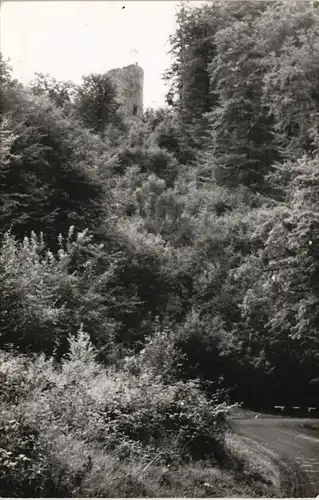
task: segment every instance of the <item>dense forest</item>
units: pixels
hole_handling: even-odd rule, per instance
[[[262,1],[214,0],[210,4],[194,8],[181,4],[177,16],[177,27],[170,39],[172,64],[163,77],[169,87],[165,109],[147,109],[142,119],[126,119],[114,87],[107,75],[93,74],[84,77],[81,85],[57,81],[49,75],[37,74],[27,87],[13,78],[9,62],[0,59],[1,92],[0,97],[0,381],[0,496],[180,496],[265,495],[265,489],[253,490],[236,475],[246,467],[227,445],[225,416],[233,404],[241,403],[248,408],[266,411],[277,404],[319,406],[319,4],[303,0]],[[217,488],[209,490],[204,460],[223,467]]]

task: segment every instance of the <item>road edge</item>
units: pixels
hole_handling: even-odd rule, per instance
[[[260,460],[266,457],[270,461],[277,472],[277,484],[273,482],[273,486],[278,490],[280,497],[292,498],[311,497],[315,496],[313,491],[310,491],[312,487],[306,483],[308,483],[306,475],[301,470],[296,462],[289,460],[273,451],[253,439],[234,429],[230,428],[230,432],[243,443],[243,455],[245,447],[251,452],[258,453]],[[266,481],[269,481],[269,477],[263,471],[261,473]]]

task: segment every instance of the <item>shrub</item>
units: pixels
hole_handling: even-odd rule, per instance
[[[120,149],[117,153],[117,163],[114,169],[117,174],[123,175],[128,167],[131,167],[135,165],[139,166],[141,172],[155,175],[166,182],[168,186],[172,186],[178,174],[178,163],[173,154],[164,149],[162,149],[156,146],[139,146],[132,147],[127,147]]]
[[[76,332],[82,322],[92,327],[96,344],[106,346],[111,338],[115,327],[108,315],[108,302],[112,301],[109,296],[104,297],[99,293],[101,282],[105,284],[112,270],[107,263],[103,278],[94,274],[94,261],[99,259],[99,249],[91,243],[91,237],[85,232],[74,235],[74,228],[71,228],[67,237],[60,236],[58,245],[59,249],[56,255],[51,254],[44,242],[42,234],[38,237],[34,232],[20,244],[9,232],[5,234],[0,252],[0,294],[1,300],[0,313],[1,335],[0,340],[2,346],[12,344],[23,351],[43,352],[51,356],[54,352],[59,356],[66,352],[68,335]]]
[[[226,405],[207,400],[196,381],[167,383],[149,369],[134,375],[126,366],[121,370],[105,369],[95,361],[94,349],[87,335],[81,328],[77,336],[69,339],[70,351],[60,366],[42,357],[31,358],[3,353],[0,368],[2,387],[12,386],[16,388],[11,394],[1,393],[0,403],[5,412],[10,408],[15,417],[31,430],[29,436],[36,429],[36,441],[44,457],[45,468],[52,462],[51,476],[60,468],[65,476],[65,470],[80,470],[91,452],[91,460],[100,460],[101,454],[112,455],[113,459],[130,460],[134,458],[143,464],[153,458],[159,451],[167,461],[170,454],[192,458],[208,455],[212,458],[219,459],[223,446],[224,431],[221,421],[227,409]],[[65,452],[72,458],[70,464],[66,465]],[[68,488],[76,486],[71,474],[68,481],[72,483]],[[46,477],[47,472],[42,472],[42,478]],[[9,449],[5,441],[3,448]]]

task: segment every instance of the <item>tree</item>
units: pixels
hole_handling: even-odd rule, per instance
[[[205,6],[193,9],[184,4],[177,13],[177,28],[175,34],[170,37],[171,51],[173,62],[170,68],[166,71],[165,80],[170,86],[167,96],[167,102],[178,110],[179,118],[183,124],[184,142],[197,148],[202,142],[202,136],[207,122],[203,119],[204,113],[208,112],[215,103],[215,97],[210,85],[208,66],[215,54],[214,36],[218,26],[221,21],[219,5],[215,1],[212,6]]]
[[[185,139],[196,148],[203,146],[208,124],[206,114],[212,111],[219,106],[220,88],[216,79],[212,78],[212,68],[219,64],[219,70],[221,61],[218,61],[220,46],[218,48],[218,34],[226,30],[231,30],[236,23],[251,22],[259,16],[261,12],[267,8],[268,2],[230,2],[226,0],[212,2],[208,5],[192,8],[183,5],[179,10],[177,16],[177,28],[175,33],[170,37],[171,51],[173,62],[165,76],[166,81],[171,85],[167,97],[168,102],[179,110],[179,117],[183,124]],[[225,71],[222,77],[226,77]]]
[[[4,232],[10,229],[21,239],[33,230],[37,232],[43,231],[53,245],[58,234],[67,232],[70,225],[75,225],[78,230],[83,230],[87,227],[97,228],[104,213],[105,199],[104,189],[97,177],[97,169],[98,161],[92,136],[75,120],[65,116],[62,109],[57,109],[53,103],[43,96],[35,97],[26,91],[10,89],[10,110],[2,116],[1,131],[4,146],[0,152],[0,194],[1,198],[0,213],[0,231]]]
[[[295,158],[314,151],[314,136],[318,128],[319,110],[319,13],[316,7],[305,1],[299,2],[282,2],[275,8],[269,10],[258,26],[263,37],[265,49],[268,55],[265,59],[264,63],[266,70],[264,81],[263,101],[269,108],[269,112],[274,118],[274,135],[277,146],[284,158]]]
[[[10,109],[12,97],[14,101],[14,96],[18,87],[22,86],[18,84],[17,80],[12,78],[12,69],[9,63],[9,61],[5,61],[1,52],[0,53],[0,118],[4,112]]]
[[[45,95],[50,98],[55,105],[59,107],[67,107],[72,109],[72,104],[74,100],[76,93],[76,86],[70,81],[58,81],[54,78],[47,74],[39,73],[35,73],[36,77],[34,81],[30,83],[30,87],[35,95]]]
[[[232,185],[244,184],[260,189],[265,175],[276,157],[272,137],[272,117],[267,106],[267,102],[263,102],[264,50],[257,26],[261,12],[257,11],[253,18],[250,8],[250,3],[245,2],[246,16],[239,21],[235,20],[230,26],[219,30],[215,38],[217,50],[216,56],[209,66],[211,81],[218,95],[218,104],[207,116],[209,123],[209,128],[206,154],[204,154],[204,165],[211,164],[212,172],[217,182]]]
[[[272,209],[259,211],[254,237],[259,243],[253,252],[245,258],[233,275],[238,286],[242,287],[242,297],[239,304],[242,315],[243,323],[237,331],[242,333],[242,340],[249,334],[250,340],[245,349],[247,360],[255,367],[262,367],[263,377],[267,384],[270,401],[281,395],[288,405],[298,400],[300,404],[313,404],[316,400],[317,387],[311,383],[316,380],[319,366],[319,348],[318,327],[319,323],[318,252],[319,231],[318,190],[318,158],[312,159],[306,156],[300,160],[290,161],[278,166],[271,178],[271,182],[285,188],[286,194],[285,199],[275,205]],[[307,394],[304,387],[308,387]]]
[[[76,106],[79,116],[86,127],[87,127],[97,133],[102,133],[107,125],[112,123],[116,125],[120,123],[118,112],[120,106],[117,100],[117,91],[111,80],[107,74],[91,74],[84,77],[82,84],[77,91]]]

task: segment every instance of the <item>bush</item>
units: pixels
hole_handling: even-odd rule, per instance
[[[117,162],[114,168],[115,173],[122,175],[125,173],[126,169],[135,165],[139,166],[141,172],[155,175],[166,182],[168,186],[172,186],[178,174],[178,163],[173,154],[164,149],[151,145],[152,146],[139,145],[134,147],[126,147],[118,151],[116,156]]]
[[[30,238],[25,238],[21,244],[9,233],[5,234],[0,251],[0,316],[1,332],[0,341],[2,347],[10,344],[25,352],[43,352],[49,355],[55,353],[58,357],[67,351],[67,336],[76,332],[82,322],[92,327],[96,344],[107,346],[114,330],[114,324],[108,315],[107,296],[103,298],[98,289],[103,278],[94,274],[94,259],[99,260],[99,249],[91,243],[91,237],[85,232],[74,235],[74,228],[70,228],[68,237],[59,236],[57,255],[53,255],[44,243],[42,233],[39,237],[33,232]],[[104,284],[110,274],[110,266],[106,264],[107,269],[104,275]]]
[[[0,490],[2,496],[9,497],[42,496],[46,496],[49,494],[59,496],[59,492],[58,485],[52,485],[50,478],[50,465],[47,461],[42,448],[39,442],[39,432],[20,421],[2,414],[0,417]]]
[[[160,453],[161,460],[170,461],[208,456],[218,461],[222,455],[224,432],[222,421],[227,409],[226,405],[207,400],[195,381],[166,384],[159,375],[155,376],[151,369],[147,368],[138,374],[133,374],[126,363],[121,370],[103,368],[95,359],[96,354],[88,335],[81,328],[76,337],[69,337],[70,352],[59,365],[43,356],[29,357],[0,352],[0,374],[1,380],[0,407],[4,432],[1,443],[1,456],[6,465],[11,467],[10,460],[15,464],[5,482],[0,482],[1,494],[6,492],[13,496],[24,490],[26,481],[31,480],[27,490],[32,495],[40,494],[47,495],[49,483],[56,494],[73,495],[82,493],[89,485],[89,478],[97,474],[102,462],[108,461],[108,466],[112,471],[119,459],[126,467],[134,460],[143,468]]]

